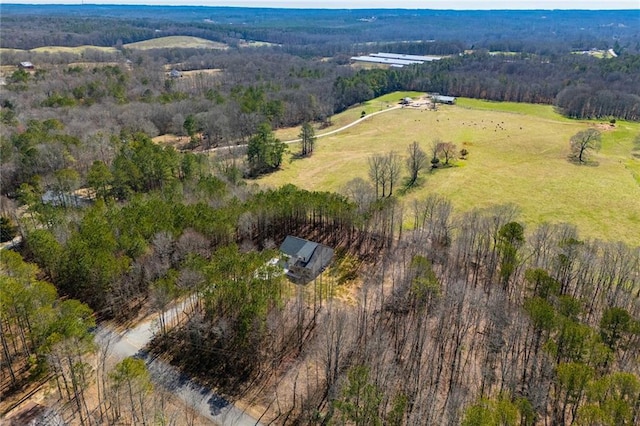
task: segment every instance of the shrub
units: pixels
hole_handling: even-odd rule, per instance
[[[0,242],[4,242],[12,240],[17,234],[17,230],[12,221],[8,218],[4,216],[0,216]]]

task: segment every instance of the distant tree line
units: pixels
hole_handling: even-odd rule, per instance
[[[566,55],[558,57],[543,57],[535,55],[490,55],[485,51],[474,54],[451,58],[422,65],[415,65],[408,69],[370,70],[359,71],[352,76],[339,76],[335,83],[335,109],[339,111],[355,103],[362,102],[400,89],[442,93],[454,96],[504,101],[555,104],[563,114],[573,118],[596,118],[615,117],[634,121],[640,119],[640,56],[630,55],[609,59],[599,59],[578,55]]]
[[[633,14],[622,11],[465,11],[417,10],[295,10],[291,9],[166,7],[111,6],[100,8],[90,5],[36,7],[21,5],[3,5],[3,25],[0,39],[3,47],[27,49],[48,45],[76,46],[81,45],[114,46],[165,35],[192,35],[236,46],[241,40],[256,40],[280,45],[290,53],[332,56],[338,53],[354,53],[366,43],[386,43],[404,53],[431,54],[459,53],[463,49],[477,49],[548,54],[577,49],[583,50],[617,48],[618,52],[638,52],[640,47]],[[430,43],[411,44],[412,40],[421,40]]]

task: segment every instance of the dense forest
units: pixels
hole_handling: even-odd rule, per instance
[[[156,147],[140,134],[129,139],[109,169],[97,161],[91,174],[112,180],[91,179],[101,199],[89,208],[53,208],[36,200],[29,203],[32,223],[24,222],[25,255],[34,261],[64,295],[85,301],[103,318],[115,317],[123,322],[147,301],[160,313],[178,296],[197,295],[182,327],[160,330],[153,350],[171,355],[177,366],[232,395],[242,395],[258,382],[268,387],[277,407],[268,413],[278,423],[420,424],[425,418],[444,424],[488,424],[494,418],[505,418],[505,424],[636,424],[639,414],[640,385],[637,356],[640,345],[640,250],[622,244],[583,240],[572,225],[544,225],[528,230],[518,221],[517,208],[507,205],[463,213],[454,212],[448,200],[432,195],[404,211],[394,198],[355,197],[303,191],[291,186],[265,192],[209,174],[199,158]],[[306,287],[293,287],[277,275],[258,276],[254,273],[273,255],[272,247],[291,233],[335,246],[339,253],[327,275]],[[10,278],[4,279],[4,327],[16,331],[5,344],[11,360],[33,353],[49,360],[49,346],[38,343],[39,299],[24,293],[44,291],[32,284],[23,290]],[[127,164],[130,176],[149,166],[143,175],[157,178],[125,184],[128,203],[116,202],[120,164]],[[406,216],[415,224],[410,232],[402,229]],[[80,389],[61,396],[75,402]],[[17,276],[14,263],[6,263],[10,277]],[[30,343],[21,353],[20,334]]]
[[[299,52],[306,47],[323,55],[350,52],[360,43],[391,42],[403,42],[415,40],[457,42],[467,47],[503,51],[519,51],[531,53],[612,48],[616,41],[624,49],[637,53],[640,49],[640,39],[637,29],[638,11],[537,10],[533,11],[468,11],[401,9],[388,10],[380,9],[333,10],[327,9],[283,9],[175,6],[169,7],[74,5],[20,5],[2,4],[3,21],[1,47],[29,49],[45,45],[77,46],[82,45],[115,46],[120,42],[127,43],[165,35],[190,35],[233,43],[243,39],[274,43]]]
[[[160,326],[150,351],[230,398],[257,401],[265,419],[276,424],[631,425],[640,423],[640,247],[582,238],[572,224],[525,226],[515,205],[499,205],[461,213],[446,199],[432,194],[409,205],[392,192],[402,174],[415,184],[421,169],[453,144],[441,143],[430,158],[415,145],[414,165],[405,171],[398,156],[378,157],[395,175],[390,182],[354,180],[339,193],[305,191],[293,185],[262,189],[251,179],[279,168],[285,147],[272,130],[302,125],[300,157],[313,155],[314,128],[330,125],[332,114],[389,92],[411,90],[491,100],[552,104],[566,117],[640,120],[640,35],[637,28],[638,11],[525,11],[475,12],[392,10],[323,11],[181,7],[20,6],[1,4],[2,88],[0,92],[1,241],[18,241],[0,252],[0,327],[2,396],[19,397],[37,383],[50,383],[60,414],[71,424],[177,424],[168,412],[169,395],[153,383],[144,360],[132,357],[108,367],[106,350],[96,342],[96,325],[127,325],[146,312],[160,313]],[[297,235],[335,248],[335,258],[328,270],[306,286],[294,285],[266,265],[286,235]],[[439,61],[396,69],[360,69],[350,63],[351,55],[380,51],[446,56]],[[136,50],[124,44],[169,35],[195,36],[226,44],[226,49],[166,48]],[[190,301],[181,322],[173,327],[163,323],[164,313],[177,299]],[[172,134],[184,141],[178,148],[153,143],[152,136]],[[95,47],[81,51],[23,51],[47,45]],[[594,49],[614,51],[604,59],[576,52]],[[242,47],[247,40],[267,43],[257,47]],[[35,70],[16,66],[23,61],[33,62]]]

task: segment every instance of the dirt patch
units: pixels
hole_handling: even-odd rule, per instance
[[[115,66],[123,66],[126,65],[120,62],[115,62],[112,61],[108,62],[73,62],[66,65],[66,64],[61,67],[65,68],[74,67],[78,67],[86,69],[90,69],[98,67]]]
[[[611,131],[615,130],[616,127],[614,123],[600,123],[595,125],[595,127],[599,130],[604,132]]]
[[[166,146],[171,146],[177,149],[181,149],[187,144],[189,143],[189,136],[180,136],[173,134],[165,134],[163,135],[157,136],[151,139],[153,142],[159,145]]]
[[[198,69],[200,70],[183,71],[182,73],[183,77],[193,77],[199,75],[197,74],[212,75],[216,75],[222,73],[222,69]]]

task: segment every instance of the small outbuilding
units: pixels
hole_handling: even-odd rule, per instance
[[[172,69],[170,73],[170,77],[173,78],[178,78],[182,77],[183,73],[175,69]]]
[[[332,259],[334,253],[333,249],[327,246],[300,238],[292,236],[287,236],[280,247],[280,251],[282,256],[282,260],[287,276],[296,283],[305,284],[313,280],[328,266]]]
[[[32,62],[26,61],[24,61],[19,63],[19,68],[25,70],[34,70],[35,68],[35,67]]]
[[[432,95],[432,100],[437,103],[447,104],[451,105],[455,104],[457,98],[450,96],[436,95]]]

